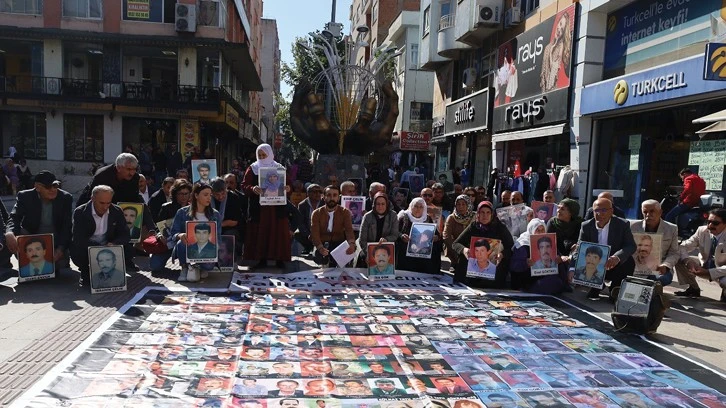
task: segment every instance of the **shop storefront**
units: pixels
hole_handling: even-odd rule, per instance
[[[496,167],[499,171],[500,183],[508,183],[530,170],[536,172],[540,169],[551,171],[569,164],[570,150],[570,131],[568,123],[570,108],[570,88],[572,68],[573,36],[575,25],[577,4],[573,4],[546,20],[499,47],[498,54],[496,89],[494,100],[492,150]],[[510,187],[501,185],[498,190]]]
[[[471,164],[472,178],[471,184],[484,184],[490,168],[489,149],[483,156],[478,149],[491,145],[490,122],[491,93],[488,88],[452,102],[446,105],[446,115],[444,121],[444,138],[446,142],[437,146],[437,171],[461,169],[467,164]],[[442,167],[445,162],[447,167]]]
[[[692,122],[702,117],[726,109],[726,88],[722,81],[708,81],[703,79],[705,58],[701,55],[590,85],[583,89],[580,109],[582,114],[594,118],[594,135],[592,145],[593,166],[588,182],[589,190],[605,189],[614,190],[617,204],[625,209],[628,218],[638,218],[640,203],[647,199],[661,200],[668,186],[680,187],[679,170],[689,166],[706,180],[708,191],[724,191],[724,166],[726,162],[726,132],[699,133],[707,124]]]

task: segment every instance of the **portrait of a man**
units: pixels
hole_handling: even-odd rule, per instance
[[[187,223],[187,235],[194,238],[188,241],[190,243],[187,247],[187,258],[190,260],[204,260],[209,261],[217,259],[217,246],[214,241],[216,237],[216,224],[209,222],[193,222],[191,221]]]
[[[111,288],[122,288],[126,286],[126,280],[123,257],[123,246],[111,246],[109,247],[93,247],[89,248],[89,252],[91,278],[91,284],[92,290]]]
[[[633,234],[637,247],[636,252],[632,255],[635,262],[635,275],[651,275],[655,274],[660,263],[661,253],[661,243],[662,235],[658,234],[636,233]]]
[[[52,234],[23,236],[18,237],[19,254],[19,275],[21,279],[46,275],[50,276],[54,274],[54,265],[52,261],[52,251],[53,245]],[[51,251],[47,251],[50,247]]]
[[[196,182],[209,184],[213,178],[217,177],[217,169],[216,160],[211,159],[209,160],[192,160],[192,180],[195,184]]]
[[[556,252],[556,234],[532,234],[530,237],[530,257],[534,262],[531,267],[532,276],[536,276],[557,273],[558,266],[555,260]]]
[[[368,269],[369,277],[376,278],[391,277],[395,276],[394,261],[394,243],[377,243],[377,244],[368,244],[368,252],[369,256],[368,263],[369,268]]]
[[[574,275],[574,282],[586,286],[597,288],[602,288],[605,274],[605,263],[610,249],[606,246],[583,242],[581,242],[578,252],[578,257]]]
[[[470,246],[468,263],[467,266],[467,275],[479,277],[488,277],[492,279],[495,275],[497,265],[489,259],[492,251],[491,244],[489,240],[485,238],[473,238]]]
[[[126,224],[130,232],[130,242],[139,242],[141,235],[141,226],[143,214],[143,205],[135,203],[120,203]]]

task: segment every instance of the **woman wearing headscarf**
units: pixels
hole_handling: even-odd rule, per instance
[[[396,242],[400,236],[399,229],[399,225],[396,214],[391,208],[391,204],[386,193],[379,192],[374,195],[372,210],[363,215],[358,242],[358,245],[361,250],[361,255],[363,260],[367,260],[367,245],[370,243],[387,242]]]
[[[260,206],[259,196],[265,193],[259,185],[260,168],[283,168],[281,164],[275,161],[272,149],[269,144],[260,144],[256,151],[257,161],[253,162],[246,171],[241,186],[243,192],[248,198],[248,209],[244,253],[244,260],[255,260],[259,262],[252,268],[260,268],[266,266],[268,260],[275,260],[277,268],[285,268],[284,262],[291,261],[291,233],[289,229],[288,213],[285,205],[271,206]],[[289,192],[289,186],[285,186],[285,191]]]
[[[578,241],[582,219],[579,215],[580,209],[580,205],[576,200],[565,198],[558,203],[556,216],[550,219],[547,225],[547,233],[556,233],[557,243],[557,257],[560,276],[566,286],[564,290],[569,291],[573,290],[569,287],[568,268]]]
[[[510,265],[512,289],[516,290],[523,289],[527,289],[534,280],[531,276],[531,267],[533,263],[530,258],[531,235],[538,234],[542,234],[546,232],[546,226],[544,221],[537,217],[529,222],[526,229],[514,243]]]
[[[276,197],[281,195],[283,189],[282,182],[279,178],[277,171],[269,171],[266,176],[261,187],[263,191],[263,195],[266,197]]]
[[[453,250],[459,254],[459,259],[456,265],[454,277],[456,282],[466,282],[473,286],[492,288],[505,288],[513,244],[512,236],[504,224],[497,219],[493,205],[488,201],[482,201],[477,208],[476,219],[466,227],[452,245]],[[499,240],[502,245],[501,252],[498,256],[499,260],[494,281],[472,278],[466,278],[466,272],[469,254],[469,246],[473,237],[479,237]]]
[[[433,223],[432,219],[427,213],[427,205],[423,198],[418,197],[413,199],[406,210],[402,210],[397,214],[400,237],[396,243],[396,269],[435,274],[440,274],[441,253],[439,245],[432,245],[431,259],[425,258],[410,257],[406,256],[407,248],[413,223]],[[437,242],[440,238],[438,230],[434,229],[435,233],[432,241]]]
[[[458,263],[458,254],[452,247],[454,241],[475,218],[475,214],[472,208],[470,195],[462,194],[457,197],[455,201],[454,212],[447,217],[443,231],[444,249],[444,254],[449,258],[452,268]]]

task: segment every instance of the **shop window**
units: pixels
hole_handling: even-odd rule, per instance
[[[0,12],[23,14],[33,14],[38,15],[42,14],[42,0],[4,0],[0,2]]]
[[[101,9],[102,0],[63,0],[63,17],[90,18],[102,18]]]
[[[103,116],[83,115],[70,115],[66,114],[64,117],[64,143],[65,159],[73,161],[93,161],[102,162],[104,157],[104,145]]]
[[[410,64],[409,69],[415,69],[418,67],[419,53],[419,44],[414,43],[409,45],[410,50],[409,55],[410,53]]]
[[[7,152],[10,146],[15,147],[22,157],[28,159],[41,159],[43,160],[47,158],[47,143],[46,122],[44,113],[35,113],[7,112],[0,116],[2,124],[0,130],[3,142],[3,151]]]
[[[539,8],[540,0],[522,0],[523,10],[522,8],[523,14],[523,15],[527,16],[532,13],[536,11]]]
[[[173,144],[177,144],[177,132],[178,122],[174,120],[151,119],[145,118],[130,118],[124,117],[122,125],[122,140],[123,146],[131,145],[135,152],[140,152],[148,146],[155,147],[159,147],[164,151]]]

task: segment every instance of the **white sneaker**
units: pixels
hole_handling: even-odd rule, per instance
[[[184,282],[188,281],[188,267],[184,266],[183,266],[179,276],[178,279],[179,282]]]
[[[200,269],[200,277],[203,279],[207,278],[209,275],[209,271],[205,269]]]
[[[187,280],[190,282],[198,282],[200,279],[200,271],[198,266],[194,265],[190,265],[188,269]]]

